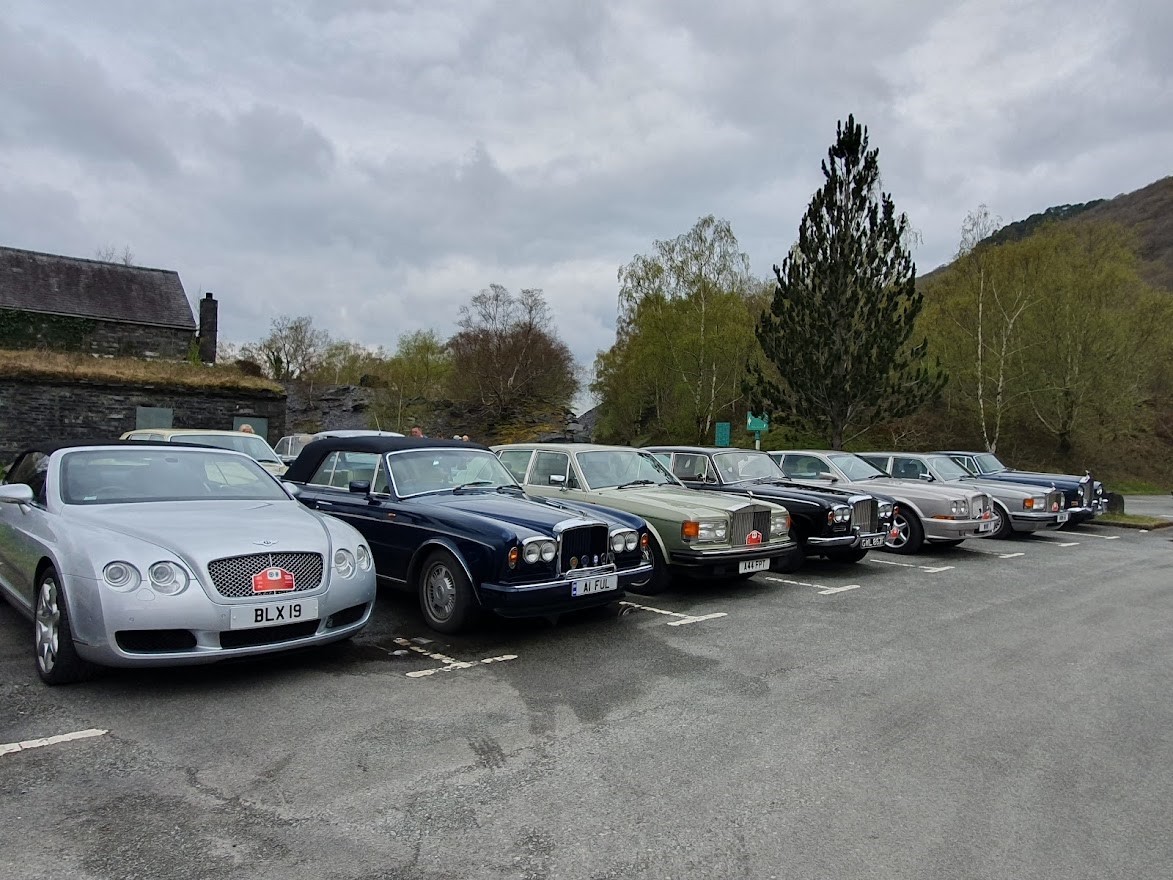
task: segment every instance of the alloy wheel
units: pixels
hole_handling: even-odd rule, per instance
[[[54,577],[50,576],[44,579],[39,591],[35,619],[35,645],[38,665],[44,674],[51,674],[55,665],[59,648],[61,615],[59,589]]]
[[[431,614],[437,621],[446,621],[451,617],[455,609],[457,598],[457,589],[455,579],[448,566],[443,563],[436,563],[429,568],[425,584],[426,603]]]
[[[886,542],[887,546],[891,548],[900,548],[904,546],[908,543],[910,536],[910,527],[908,519],[898,514],[893,519],[893,530],[897,532],[896,537],[889,536]]]

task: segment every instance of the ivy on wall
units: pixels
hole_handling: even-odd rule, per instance
[[[55,315],[0,308],[0,349],[24,349],[48,347],[58,350],[80,350],[86,348],[98,323],[91,319],[69,316]]]

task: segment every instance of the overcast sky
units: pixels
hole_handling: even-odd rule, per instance
[[[220,299],[221,338],[243,342],[264,335],[273,316],[307,314],[334,336],[393,347],[399,334],[426,327],[450,334],[460,305],[491,283],[544,289],[563,337],[584,367],[613,342],[618,266],[711,213],[728,220],[763,278],[790,247],[839,119],[850,113],[869,126],[887,189],[923,238],[915,257],[925,273],[954,253],[963,216],[983,202],[1009,222],[1052,205],[1117,195],[1173,173],[1173,5],[1166,0],[951,1],[947,0],[626,0],[308,0],[282,3],[247,0],[0,0],[0,245],[88,257],[103,247],[130,248],[139,264],[177,269],[191,299],[210,289]]]

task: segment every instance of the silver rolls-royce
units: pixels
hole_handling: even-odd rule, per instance
[[[245,454],[171,443],[112,443],[42,446],[21,452],[0,486],[0,592],[33,622],[37,672],[50,685],[83,679],[95,665],[134,666],[194,664],[326,643],[353,636],[368,623],[375,597],[375,576],[369,546],[353,527],[300,505],[287,489]]]

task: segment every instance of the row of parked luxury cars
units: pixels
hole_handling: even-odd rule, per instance
[[[913,554],[923,547],[1075,525],[1103,510],[1103,486],[1092,478],[1012,471],[986,452],[866,453],[659,446],[645,449],[581,444],[519,444],[496,446],[360,433],[311,441],[282,475],[247,453],[188,434],[33,447],[16,457],[0,486],[0,592],[32,621],[37,672],[49,684],[77,681],[98,666],[190,664],[322,644],[355,636],[369,621],[379,585],[413,592],[428,626],[443,633],[459,632],[485,611],[507,616],[549,615],[614,602],[628,591],[657,594],[678,578],[743,579],[764,571],[793,571],[814,555],[850,565],[876,550]]]

